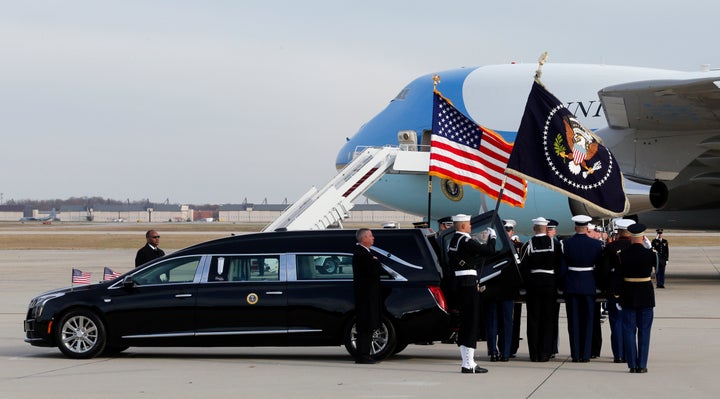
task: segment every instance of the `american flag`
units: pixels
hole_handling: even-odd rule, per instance
[[[75,284],[90,284],[91,273],[87,272],[84,272],[78,269],[73,268],[72,271],[72,283]]]
[[[500,194],[507,164],[513,146],[507,142],[496,132],[476,124],[456,109],[446,98],[435,91],[433,109],[433,131],[431,137],[430,166],[429,174],[445,178],[474,187],[496,200]],[[524,179],[509,174],[501,200],[512,206],[523,207],[526,196],[527,185]]]
[[[103,280],[106,281],[113,280],[120,276],[122,274],[121,273],[113,271],[112,269],[108,267],[104,267],[103,276]]]

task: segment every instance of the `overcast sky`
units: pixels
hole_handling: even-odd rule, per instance
[[[720,67],[716,25],[720,4],[715,0],[577,1],[426,1],[202,0],[30,1],[0,0],[0,190],[4,201],[95,196],[121,200],[205,204],[294,201],[312,186],[322,187],[335,173],[334,162],[339,147],[365,122],[379,112],[408,82],[421,75],[458,67],[515,62],[535,62],[543,51],[550,52],[549,62],[599,63],[696,70],[703,64]]]

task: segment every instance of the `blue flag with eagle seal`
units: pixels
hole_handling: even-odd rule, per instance
[[[578,122],[574,115],[552,94],[541,84],[535,81],[531,90],[507,167],[508,173],[525,178],[564,194],[573,199],[580,201],[589,207],[613,217],[621,216],[627,212],[630,206],[624,191],[623,177],[618,164],[611,152],[600,143],[600,139]]]

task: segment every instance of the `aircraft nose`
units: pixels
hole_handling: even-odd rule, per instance
[[[336,168],[339,170],[352,160],[355,153],[360,152],[366,147],[397,146],[399,142],[398,134],[402,131],[414,131],[420,144],[423,137],[423,133],[431,131],[433,98],[433,73],[417,78],[401,90],[385,109],[361,127],[352,137],[346,138],[346,142],[340,149],[336,158]],[[444,96],[451,98],[458,109],[464,110],[462,99],[462,85],[465,78],[473,69],[466,68],[441,73],[442,84],[437,89],[441,89]]]

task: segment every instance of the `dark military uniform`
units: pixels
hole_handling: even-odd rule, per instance
[[[556,309],[557,299],[557,284],[555,280],[559,277],[562,252],[558,241],[543,234],[532,237],[521,249],[521,270],[526,287],[527,331],[528,348],[531,361],[546,362],[555,353],[554,346],[554,335],[557,328],[558,318]]]
[[[657,230],[658,236],[652,240],[652,247],[658,255],[658,265],[656,271],[656,283],[658,288],[664,288],[665,277],[665,273],[666,265],[669,259],[669,246],[668,241],[661,236],[662,232],[662,228]]]
[[[620,267],[623,279],[620,289],[620,295],[619,302],[622,308],[624,355],[631,372],[646,372],[649,349],[650,333],[653,320],[653,309],[655,305],[654,293],[651,278],[652,269],[657,266],[657,257],[653,250],[648,249],[639,243],[634,243],[619,253]]]
[[[491,237],[486,244],[482,244],[472,238],[468,233],[456,232],[449,243],[448,256],[450,269],[454,272],[457,297],[457,302],[459,309],[459,328],[457,340],[457,345],[472,348],[476,348],[478,333],[479,301],[478,282],[478,268],[481,262],[481,257],[493,254],[495,250],[495,239]]]
[[[596,293],[594,270],[600,259],[602,251],[602,243],[598,240],[592,238],[585,234],[576,234],[562,241],[563,260],[561,269],[562,275],[562,281],[566,307],[571,354],[573,362],[586,362],[590,360],[593,331],[594,308]]]
[[[609,243],[604,250],[601,269],[605,271],[603,282],[598,285],[605,294],[607,298],[608,310],[608,316],[611,333],[611,347],[615,363],[623,362],[625,360],[623,348],[622,317],[622,311],[618,306],[618,301],[623,280],[622,270],[619,261],[619,252],[631,246],[631,241],[629,237],[621,236],[616,240]]]

